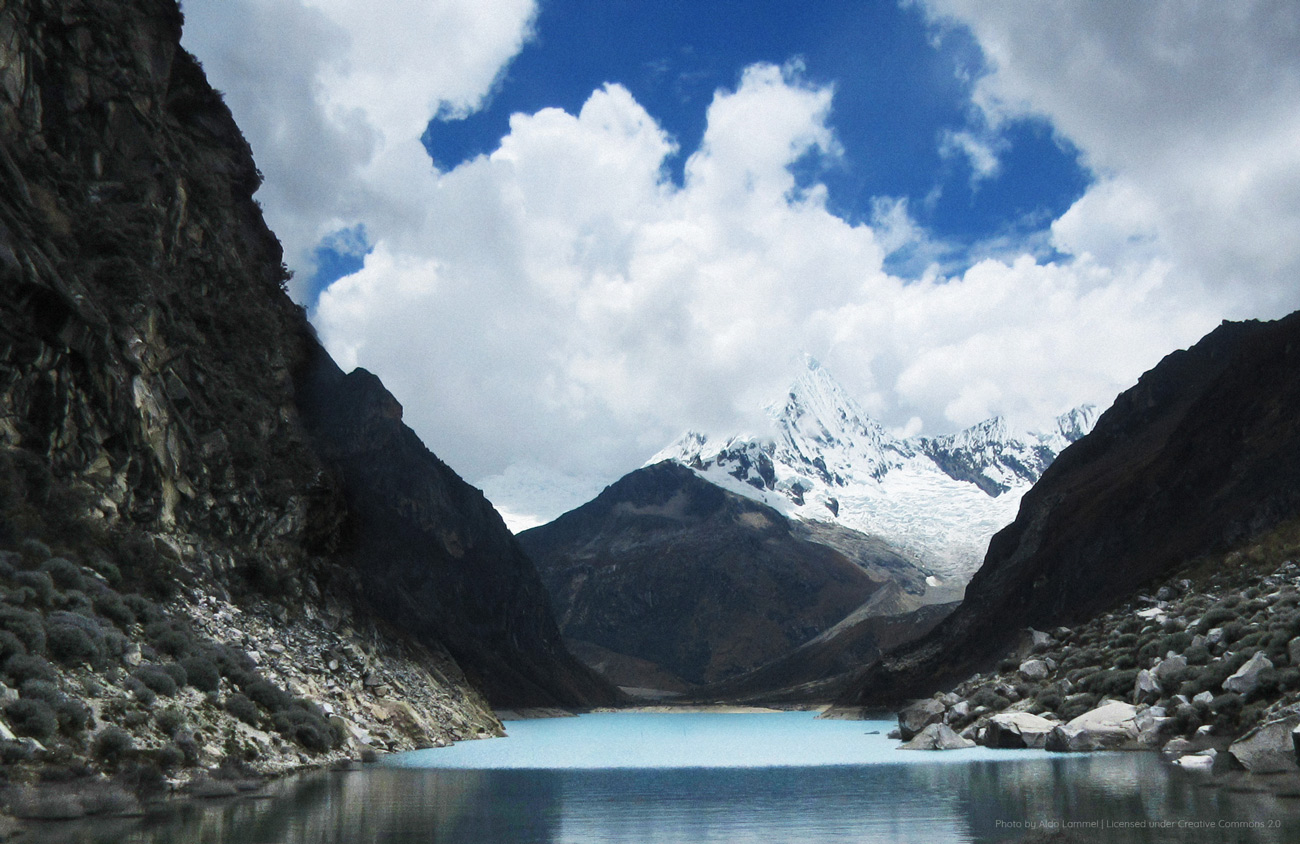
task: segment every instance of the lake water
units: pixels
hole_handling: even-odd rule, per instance
[[[266,798],[185,804],[165,818],[47,826],[39,840],[130,843],[171,841],[254,844],[380,844],[576,844],[836,842],[1016,842],[1031,832],[1064,828],[1088,842],[1300,842],[1300,801],[1206,786],[1206,777],[1166,768],[1150,753],[1050,754],[1040,751],[901,751],[885,736],[893,722],[816,721],[811,713],[747,714],[617,714],[506,723],[511,736],[394,756],[362,771],[308,775],[271,784]]]

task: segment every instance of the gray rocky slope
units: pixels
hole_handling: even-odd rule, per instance
[[[399,749],[499,730],[488,706],[609,703],[615,691],[567,654],[536,573],[487,501],[426,450],[400,420],[400,407],[372,375],[338,371],[285,291],[281,250],[252,197],[261,179],[242,136],[196,61],[178,46],[182,17],[174,0],[10,0],[0,7],[0,550],[0,694],[5,777],[21,780],[28,768],[59,766],[74,773],[183,772],[223,762],[272,768],[301,764],[360,748]]]

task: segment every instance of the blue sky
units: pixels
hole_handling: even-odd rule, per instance
[[[613,2],[567,0],[543,3],[533,25],[534,36],[505,69],[482,108],[467,115],[440,115],[430,122],[422,141],[439,169],[448,170],[477,155],[491,153],[509,130],[509,115],[556,107],[576,114],[593,90],[610,81],[624,85],[674,139],[678,149],[666,162],[668,175],[680,186],[686,159],[697,150],[705,130],[705,114],[716,90],[735,86],[744,68],[756,63],[801,63],[805,80],[835,88],[830,121],[841,147],[835,156],[813,154],[797,163],[800,183],[821,182],[829,189],[829,208],[850,222],[871,221],[881,197],[905,199],[912,218],[928,232],[932,241],[921,257],[913,247],[891,255],[890,267],[904,276],[920,274],[927,258],[940,258],[948,271],[959,272],[991,242],[1040,232],[1082,195],[1090,177],[1073,145],[1042,119],[1022,117],[991,134],[971,102],[972,85],[985,71],[982,54],[967,30],[932,27],[919,6],[901,6],[892,0],[821,2]],[[322,247],[313,287],[320,288],[359,267],[359,256]],[[944,139],[961,133],[996,146],[996,171],[978,173],[969,157]]]
[[[432,449],[514,516],[550,517],[632,469],[688,428],[723,434],[763,428],[763,406],[783,393],[807,352],[817,357],[875,417],[897,432],[948,433],[998,413],[1030,426],[1086,401],[1104,406],[1169,351],[1192,343],[1224,318],[1275,318],[1300,306],[1300,5],[1288,0],[1244,0],[1231,4],[1113,0],[1045,5],[1029,0],[642,3],[575,0],[391,0],[380,7],[354,0],[185,0],[185,45],[199,57],[247,136],[266,180],[258,196],[296,274],[291,289],[340,365],[374,370],[404,405],[408,422]]]

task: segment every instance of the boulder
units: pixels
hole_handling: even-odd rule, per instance
[[[1161,685],[1152,671],[1144,669],[1138,672],[1135,682],[1133,696],[1135,701],[1148,701],[1158,699],[1162,693]]]
[[[1171,740],[1165,744],[1161,751],[1162,756],[1167,760],[1171,761],[1193,752],[1196,746],[1187,739],[1179,737]]]
[[[1222,687],[1225,691],[1244,695],[1248,695],[1256,689],[1260,681],[1260,675],[1264,670],[1274,668],[1273,664],[1261,650],[1255,654],[1232,675],[1223,682]]]
[[[1152,673],[1157,681],[1162,684],[1169,682],[1175,672],[1181,671],[1189,666],[1187,660],[1183,655],[1176,655],[1160,660],[1152,670]]]
[[[1119,701],[1107,700],[1100,706],[1077,717],[1066,724],[1055,727],[1047,738],[1046,749],[1070,751],[1114,749],[1130,745],[1138,740],[1141,732],[1137,724],[1138,709],[1131,704]]]
[[[898,713],[899,730],[901,738],[905,741],[909,741],[926,727],[942,720],[945,708],[941,702],[933,699],[917,700]]]
[[[1047,662],[1041,659],[1028,659],[1020,664],[1018,670],[1022,677],[1031,681],[1040,681],[1045,679],[1051,674],[1051,669]]]
[[[1300,635],[1289,641],[1286,646],[1289,661],[1292,666],[1300,666]]]
[[[1058,723],[1026,712],[1002,713],[992,716],[988,722],[984,740],[985,746],[997,748],[1030,748],[1041,749],[1045,747],[1047,737]]]
[[[1139,711],[1135,720],[1135,724],[1139,732],[1138,742],[1144,746],[1153,747],[1160,745],[1161,736],[1160,728],[1169,719],[1164,708],[1160,707],[1149,707]]]
[[[1209,705],[1213,702],[1214,694],[1208,691],[1203,691],[1194,696],[1191,700],[1191,703]]]
[[[941,750],[962,749],[976,746],[975,742],[961,736],[944,723],[933,723],[928,725],[909,741],[901,745],[899,749],[908,750]]]
[[[1184,755],[1174,760],[1173,764],[1189,770],[1208,771],[1212,769],[1217,756],[1217,751],[1211,748],[1194,754]]]
[[[1293,715],[1268,722],[1257,727],[1230,745],[1229,753],[1250,772],[1256,774],[1297,771],[1296,739],[1293,734],[1300,725],[1300,715]]]

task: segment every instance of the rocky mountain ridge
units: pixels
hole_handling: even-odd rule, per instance
[[[1050,629],[1085,619],[1132,595],[1139,588],[1197,558],[1242,546],[1300,514],[1300,315],[1271,322],[1225,323],[1191,348],[1167,356],[1099,418],[1092,432],[1064,452],[1023,499],[1017,520],[995,536],[961,606],[928,636],[891,654],[864,671],[841,701],[848,705],[874,705],[930,693],[993,663],[1023,627]]]
[[[677,691],[730,678],[780,657],[834,625],[881,593],[880,612],[907,611],[923,603],[926,574],[882,542],[837,526],[805,526],[752,499],[723,490],[678,463],[667,461],[629,473],[589,503],[543,526],[523,532],[518,538],[536,563],[549,590],[564,634],[578,650],[627,686]]]
[[[806,367],[783,400],[767,408],[773,430],[765,436],[741,435],[718,439],[690,432],[651,458],[647,466],[668,459],[689,467],[703,478],[730,491],[751,497],[795,518],[838,523],[886,541],[944,579],[965,583],[978,565],[990,536],[1014,518],[1020,497],[1062,450],[1085,434],[1095,420],[1096,409],[1085,405],[1060,416],[1050,432],[1014,432],[1003,418],[994,418],[951,435],[898,438],[874,421],[818,361],[808,357]]]
[[[400,420],[400,408],[371,375],[338,372],[285,292],[281,251],[252,198],[261,178],[229,112],[179,42],[182,17],[175,0],[13,0],[0,7],[0,536],[0,631],[5,729],[17,736],[8,775],[17,778],[29,763],[94,772],[183,771],[223,761],[273,768],[359,753],[358,734],[381,735],[384,677],[403,677],[401,696],[430,703],[413,728],[366,746],[394,750],[499,729],[479,689],[498,705],[610,702],[617,694],[566,653],[535,573],[486,500],[425,450]],[[246,637],[198,608],[220,605],[258,614],[294,664],[293,672],[253,660]],[[373,631],[392,646],[371,648],[365,672],[345,680],[323,655],[358,647]],[[171,695],[203,689],[190,708],[202,726],[164,715]],[[176,766],[174,735],[206,735]],[[241,744],[241,724],[280,738]],[[302,652],[292,654],[295,627],[316,630]],[[49,707],[69,716],[50,730]],[[80,715],[77,700],[103,701]]]

